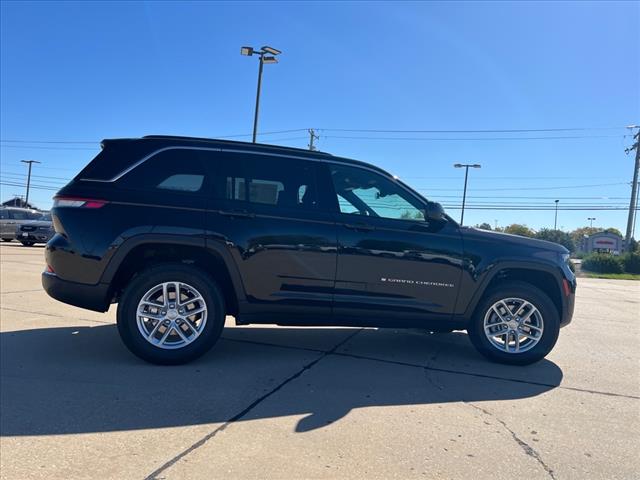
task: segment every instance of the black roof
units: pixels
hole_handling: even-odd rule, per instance
[[[159,149],[172,146],[210,147],[228,149],[234,148],[249,151],[280,154],[286,156],[319,160],[329,160],[374,169],[386,175],[390,175],[386,171],[368,163],[341,157],[337,157],[325,152],[315,151],[292,147],[222,139],[166,135],[149,135],[139,138],[122,138],[106,139],[102,141],[103,151],[79,174],[77,178],[106,180],[125,169],[135,161]],[[109,162],[97,161],[106,148],[117,150],[118,154],[110,155]]]
[[[211,146],[232,147],[241,147],[247,150],[254,150],[257,152],[280,152],[301,157],[305,157],[319,159],[328,159],[358,166],[363,166],[374,169],[386,175],[391,175],[381,168],[363,161],[356,160],[343,157],[337,157],[327,152],[315,151],[300,148],[268,144],[256,143],[224,139],[167,135],[147,135],[139,139],[130,139],[133,140],[148,140],[158,142],[166,142],[166,144],[174,145],[178,144],[185,145],[199,145],[206,144]]]

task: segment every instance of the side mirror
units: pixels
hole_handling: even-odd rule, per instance
[[[439,221],[443,220],[445,215],[443,207],[440,203],[428,201],[427,206],[425,210],[425,219],[428,221]]]

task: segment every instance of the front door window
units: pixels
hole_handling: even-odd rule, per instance
[[[339,209],[341,213],[391,219],[425,221],[424,213],[419,202],[398,185],[381,175],[362,169],[339,165],[331,165],[330,169],[332,179],[336,193]]]

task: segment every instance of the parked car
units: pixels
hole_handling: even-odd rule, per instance
[[[383,327],[417,327],[439,331],[466,329],[474,346],[489,359],[510,364],[528,364],[543,358],[555,345],[561,327],[571,322],[577,282],[568,265],[569,251],[555,243],[463,227],[446,214],[438,203],[430,201],[380,168],[366,163],[299,149],[219,140],[164,136],[151,136],[138,139],[104,140],[101,153],[55,196],[52,215],[56,233],[46,246],[46,269],[41,278],[47,294],[61,301],[95,311],[106,311],[111,303],[117,303],[117,325],[122,340],[134,354],[150,362],[165,364],[185,363],[205,353],[219,338],[227,315],[233,315],[237,324],[324,325]]]
[[[0,209],[0,237],[2,241],[9,242],[16,239],[16,231],[18,226],[41,217],[41,213],[36,210],[17,207],[8,207],[2,206]]]
[[[54,233],[52,221],[50,213],[44,213],[36,220],[32,220],[18,225],[16,229],[16,239],[26,246],[30,247],[37,243],[47,243]]]

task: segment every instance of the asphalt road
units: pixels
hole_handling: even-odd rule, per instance
[[[529,367],[510,367],[489,363],[476,353],[463,332],[430,335],[415,331],[336,328],[234,327],[230,320],[218,345],[199,361],[180,367],[154,367],[135,358],[121,344],[114,324],[115,310],[99,315],[50,300],[40,287],[44,249],[0,244],[1,275],[0,366],[0,477],[4,479],[119,479],[372,478],[515,479],[640,479],[640,282],[580,279],[574,323],[562,330],[557,346],[547,359]]]

